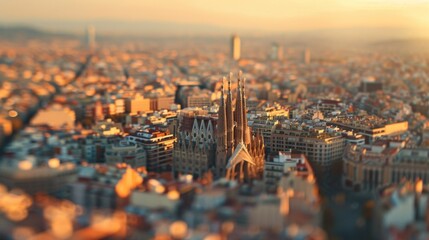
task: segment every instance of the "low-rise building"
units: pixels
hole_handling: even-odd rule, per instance
[[[136,143],[144,148],[146,152],[147,156],[147,170],[149,171],[160,172],[169,171],[172,169],[173,155],[173,148],[176,137],[171,133],[167,130],[160,130],[152,128],[148,128],[134,132],[126,137],[127,141],[131,143]]]
[[[271,152],[280,152],[290,149],[297,152],[305,154],[309,161],[320,166],[323,169],[328,169],[334,162],[341,161],[345,145],[345,139],[338,133],[330,133],[326,132],[324,127],[313,126],[302,123],[291,121],[285,121],[287,122],[280,123],[276,125],[271,135],[270,146]]]
[[[328,125],[335,126],[347,131],[352,131],[355,133],[363,135],[366,143],[372,143],[378,138],[385,136],[393,136],[401,134],[408,130],[408,121],[394,122],[387,120],[371,115],[372,116],[361,116],[345,117],[341,117],[335,118],[328,122]]]
[[[284,173],[289,171],[292,169],[298,169],[306,166],[307,159],[304,154],[295,154],[291,150],[283,152],[279,152],[278,156],[273,157],[273,159],[265,161],[264,173],[264,177],[265,187],[268,192],[273,192],[277,191],[278,184]]]
[[[1,183],[11,189],[20,189],[29,194],[46,193],[58,196],[64,196],[66,187],[69,184],[74,182],[77,178],[77,171],[76,166],[72,163],[62,163],[57,159],[51,159],[46,162],[38,163],[35,158],[28,157],[26,160],[10,162],[3,162],[0,168],[0,183]]]
[[[144,98],[140,95],[136,95],[134,98],[128,99],[125,102],[125,109],[127,113],[134,114],[142,113],[151,109],[150,106],[150,99]]]
[[[216,123],[216,119],[210,116],[207,116],[208,112],[200,109],[187,109],[179,114],[179,125],[178,129],[177,142],[175,143],[173,155],[173,171],[175,175],[182,174],[191,174],[195,177],[200,177],[214,166],[216,146],[216,135],[215,131]]]
[[[143,147],[138,145],[135,143],[129,143],[125,141],[121,141],[118,143],[111,144],[106,147],[105,154],[105,159],[107,164],[127,163],[126,164],[136,168],[139,167],[146,166],[146,153]]]
[[[399,183],[405,178],[412,181],[419,178],[425,182],[429,181],[429,149],[411,149],[405,148],[405,142],[401,141],[391,141],[379,140],[370,145],[364,145],[360,146],[354,145],[348,145],[344,154],[344,158],[343,183],[348,187],[352,188],[357,191],[368,191],[375,190],[381,187],[394,183]]]

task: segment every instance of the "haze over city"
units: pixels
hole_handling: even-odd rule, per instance
[[[139,1],[127,0],[123,1],[107,0],[78,1],[70,0],[57,1],[43,0],[38,1],[22,0],[15,1],[3,1],[0,20],[7,24],[19,24],[39,27],[49,30],[72,32],[80,32],[83,24],[93,24],[100,33],[123,33],[137,35],[148,33],[164,35],[200,35],[204,34],[223,35],[235,32],[254,35],[327,30],[337,30],[330,33],[343,33],[339,30],[356,30],[364,32],[369,29],[377,29],[379,34],[386,30],[386,35],[392,34],[392,29],[399,31],[403,38],[428,36],[429,16],[429,0],[367,0],[345,1],[332,0],[316,2],[311,0],[295,1],[274,0],[264,1],[253,0],[244,2],[240,1],[199,1],[195,0],[183,1],[178,0],[164,1]]]

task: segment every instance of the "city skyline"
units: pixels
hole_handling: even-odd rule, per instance
[[[249,240],[278,239],[298,240],[429,239],[429,31],[429,0],[358,0],[350,2],[335,0],[320,2],[313,0],[291,1],[284,0],[246,1],[147,0],[143,1],[84,0],[16,0],[2,4],[0,11],[0,239],[113,239],[194,240],[237,239]]]

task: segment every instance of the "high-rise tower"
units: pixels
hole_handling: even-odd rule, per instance
[[[304,64],[310,64],[311,60],[311,52],[309,48],[306,48],[303,53],[303,60]]]
[[[271,48],[271,50],[269,56],[270,59],[275,61],[278,60],[282,60],[283,58],[283,47],[277,43],[272,43]]]
[[[236,61],[240,59],[241,51],[241,41],[239,37],[239,36],[234,34],[231,39],[231,58]]]
[[[94,27],[91,25],[87,27],[85,37],[85,42],[86,46],[89,51],[93,51],[95,48],[96,43],[95,36],[95,27]]]

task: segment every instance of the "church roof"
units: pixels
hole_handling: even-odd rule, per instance
[[[233,153],[229,159],[227,164],[227,168],[231,168],[232,167],[236,164],[242,161],[246,161],[250,164],[255,165],[255,164],[252,157],[249,153],[245,145],[242,142],[238,144]]]

